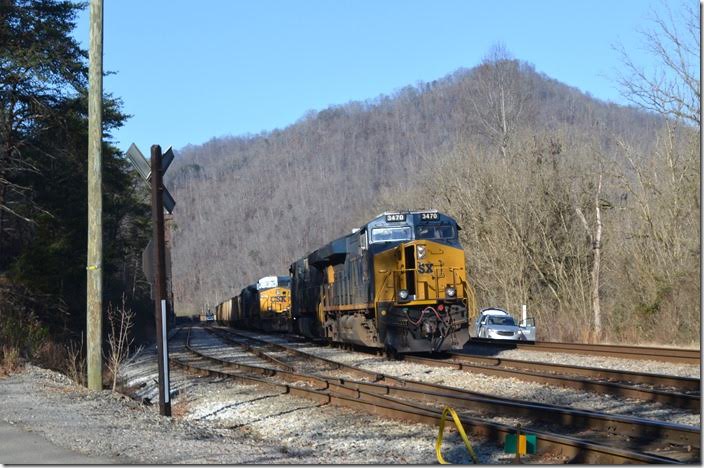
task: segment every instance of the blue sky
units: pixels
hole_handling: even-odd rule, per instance
[[[117,74],[105,77],[104,90],[124,100],[124,111],[132,115],[123,128],[114,132],[115,142],[124,152],[133,141],[147,154],[152,143],[180,148],[188,144],[201,144],[214,137],[255,133],[291,125],[308,110],[320,110],[328,106],[390,93],[410,84],[437,79],[461,67],[471,68],[480,62],[492,45],[501,41],[516,58],[532,63],[538,71],[605,100],[623,103],[612,77],[622,67],[612,46],[620,41],[641,64],[653,59],[642,50],[643,42],[637,31],[650,27],[651,11],[666,11],[663,2],[647,0],[498,0],[494,1],[336,0],[104,0],[104,68]],[[79,17],[75,36],[88,49],[88,7]],[[682,4],[671,2],[670,7],[676,16]]]

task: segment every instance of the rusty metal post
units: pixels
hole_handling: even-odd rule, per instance
[[[89,390],[102,390],[102,179],[101,147],[102,143],[102,94],[103,16],[103,0],[91,0],[90,5],[89,91],[88,112],[89,116],[88,143],[88,211],[87,280],[86,290],[87,298],[86,316],[87,320],[87,381]]]
[[[156,272],[154,290],[155,317],[156,329],[159,373],[159,406],[161,415],[171,416],[169,373],[168,352],[168,346],[166,333],[167,317],[166,269],[165,256],[165,238],[164,225],[162,156],[161,147],[157,145],[151,145],[151,196],[153,235],[155,259],[154,263]]]

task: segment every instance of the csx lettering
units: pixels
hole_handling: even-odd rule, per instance
[[[433,271],[433,264],[431,263],[419,263],[418,268],[418,272],[421,273],[432,273]]]

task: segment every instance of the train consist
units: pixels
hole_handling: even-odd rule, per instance
[[[238,327],[294,332],[311,338],[321,338],[331,342],[356,344],[374,348],[382,348],[391,353],[438,352],[462,348],[469,339],[469,317],[476,314],[474,292],[467,280],[464,252],[458,238],[459,227],[454,219],[434,210],[383,213],[350,234],[334,240],[290,265],[290,292],[281,287],[279,298],[289,298],[288,309],[272,309],[264,306],[267,289],[257,287],[263,280],[242,290],[239,295],[217,306],[216,311],[217,320]]]

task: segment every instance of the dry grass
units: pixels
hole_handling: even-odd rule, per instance
[[[34,354],[34,360],[43,367],[59,371],[64,371],[66,360],[66,348],[64,345],[57,343],[49,339],[41,343]]]
[[[173,404],[171,408],[172,410],[172,416],[178,418],[182,418],[186,416],[190,411],[190,407],[189,403],[185,401],[181,401]]]
[[[22,367],[22,363],[19,351],[17,348],[4,345],[2,348],[2,355],[0,361],[0,376],[6,376],[11,374],[15,372]]]
[[[86,385],[86,360],[85,355],[83,352],[83,337],[81,337],[81,343],[79,344],[72,342],[66,346],[66,358],[64,366],[67,376],[80,385]]]

